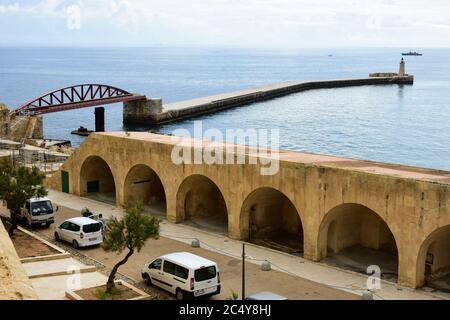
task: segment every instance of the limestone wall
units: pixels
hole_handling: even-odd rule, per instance
[[[38,298],[28,277],[23,268],[18,256],[10,239],[2,223],[0,221],[0,300],[34,300]]]
[[[20,141],[23,139],[43,139],[43,121],[42,116],[15,116],[10,119],[8,127],[8,137],[13,140]]]
[[[0,136],[13,140],[17,141],[21,141],[24,139],[43,139],[43,120],[42,116],[18,116],[10,115],[10,110],[4,104],[0,104]]]
[[[1,136],[5,137],[7,133],[7,120],[9,112],[9,109],[4,104],[0,104],[0,136]]]
[[[123,108],[123,122],[126,124],[146,124],[154,122],[157,114],[162,112],[162,99],[143,99],[138,101],[125,102]]]

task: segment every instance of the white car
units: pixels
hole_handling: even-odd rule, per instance
[[[148,264],[144,265],[142,272],[142,277],[148,285],[152,284],[176,295],[178,300],[216,295],[220,293],[221,289],[219,270],[216,263],[199,256],[185,252],[179,252],[165,255],[160,257]]]
[[[78,217],[64,221],[60,226],[56,228],[54,236],[56,241],[65,241],[71,243],[75,249],[82,247],[93,246],[101,244],[103,242],[102,227],[101,223],[89,218],[82,217]]]

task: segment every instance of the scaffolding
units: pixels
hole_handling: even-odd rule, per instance
[[[30,168],[35,167],[39,169],[39,171],[45,174],[51,174],[59,170],[64,163],[67,158],[66,156],[62,156],[54,152],[45,150],[38,150],[28,151],[23,148],[17,150],[11,150],[11,161],[14,166],[22,166]]]

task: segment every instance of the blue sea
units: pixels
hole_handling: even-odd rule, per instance
[[[192,129],[194,120],[202,120],[204,129],[215,128],[222,130],[237,128],[280,129],[280,148],[286,149],[450,170],[450,49],[413,49],[425,54],[421,57],[405,57],[407,72],[415,75],[415,84],[411,86],[372,86],[309,91],[158,127],[122,127],[122,105],[111,105],[106,107],[106,128],[111,131],[128,130],[157,130],[167,134],[178,128]],[[292,80],[311,80],[367,77],[370,72],[397,71],[402,52],[411,48],[389,49],[266,50],[201,48],[0,48],[0,101],[13,108],[41,94],[61,87],[84,83],[100,83],[114,85],[128,91],[162,99],[167,103]],[[82,143],[83,137],[71,135],[70,131],[82,126],[94,129],[94,109],[90,108],[45,115],[44,120],[44,133],[47,138],[71,140],[74,147]]]

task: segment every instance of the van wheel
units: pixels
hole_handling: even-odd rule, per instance
[[[57,232],[55,232],[54,236],[56,241],[59,242],[60,240],[60,238]]]
[[[77,241],[75,240],[74,239],[72,244],[74,249],[78,249],[79,247],[79,245]]]
[[[152,284],[150,276],[146,273],[144,275],[144,280],[147,286],[151,286]]]
[[[179,287],[176,291],[176,299],[179,300],[184,300],[184,296],[183,289],[182,291]]]

